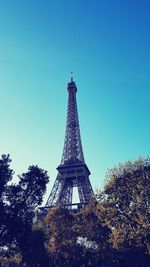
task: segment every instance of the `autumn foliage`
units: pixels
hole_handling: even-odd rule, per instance
[[[13,172],[10,168],[10,161],[9,156],[4,155],[0,161],[0,208],[2,216],[0,218],[0,231],[1,257],[4,253],[14,258],[19,252],[19,259],[29,267],[72,267],[76,266],[83,267],[148,267],[150,263],[150,210],[149,206],[150,202],[150,158],[144,159],[140,158],[134,162],[129,162],[119,165],[108,171],[106,178],[104,189],[102,191],[98,190],[95,199],[91,199],[90,203],[83,209],[77,212],[70,210],[59,205],[49,210],[45,217],[35,222],[34,215],[35,210],[42,200],[43,193],[45,192],[48,177],[46,172],[36,166],[29,167],[28,171],[19,176],[19,184],[9,184],[13,176]]]
[[[86,208],[77,213],[72,213],[68,210],[64,209],[60,206],[50,210],[45,219],[45,224],[48,229],[49,235],[47,246],[48,250],[61,265],[64,261],[66,266],[74,266],[78,262],[79,266],[101,266],[104,264],[107,266],[126,266],[145,267],[149,265],[150,243],[149,244],[150,222],[149,198],[150,194],[150,158],[144,159],[140,158],[133,163],[129,162],[122,164],[108,171],[106,178],[104,190],[98,193],[96,201],[92,200]]]

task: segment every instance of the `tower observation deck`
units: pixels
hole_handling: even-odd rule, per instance
[[[75,83],[71,77],[71,81],[68,84],[67,88],[68,92],[68,105],[67,114],[66,131],[65,136],[64,147],[61,161],[60,165],[57,167],[58,173],[52,189],[45,206],[46,209],[55,206],[59,203],[66,207],[71,208],[73,207],[73,188],[75,187],[79,190],[77,190],[79,198],[79,203],[76,203],[80,208],[85,206],[94,195],[92,187],[89,178],[90,172],[85,162],[84,157],[81,140],[79,123],[77,107],[76,95],[77,91],[77,87]]]

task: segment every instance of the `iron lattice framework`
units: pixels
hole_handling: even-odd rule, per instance
[[[58,170],[58,174],[51,192],[46,204],[46,207],[56,206],[59,203],[66,206],[71,207],[72,203],[73,187],[77,187],[78,189],[79,198],[80,202],[83,206],[88,203],[91,197],[93,197],[93,190],[89,178],[90,172],[85,162],[82,147],[79,124],[77,108],[76,96],[77,88],[75,83],[71,77],[71,81],[67,86],[69,96],[68,97],[68,103],[67,118],[65,139],[63,153],[62,157],[61,162],[57,169]]]

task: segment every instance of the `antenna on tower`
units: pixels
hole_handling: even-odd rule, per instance
[[[73,82],[73,72],[71,72],[71,82]]]

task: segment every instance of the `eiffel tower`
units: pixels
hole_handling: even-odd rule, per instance
[[[68,91],[68,101],[67,118],[65,139],[63,152],[61,162],[57,168],[58,172],[56,179],[50,194],[45,207],[46,209],[55,206],[59,203],[63,206],[70,208],[73,208],[72,197],[73,199],[73,188],[77,186],[79,198],[80,203],[77,203],[79,209],[84,207],[94,195],[92,187],[89,178],[90,172],[85,162],[82,147],[79,124],[77,106],[76,97],[77,87],[71,76],[71,81],[69,82],[67,87]]]

